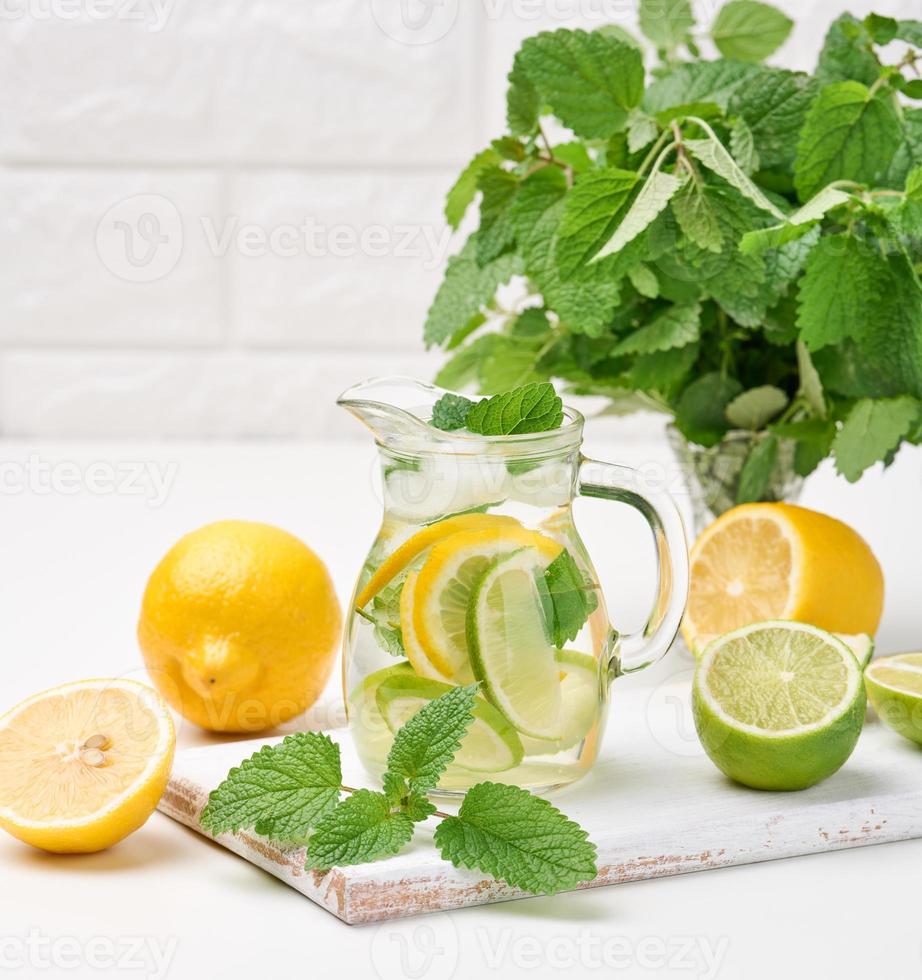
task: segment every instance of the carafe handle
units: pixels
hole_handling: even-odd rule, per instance
[[[579,471],[578,489],[581,496],[629,504],[642,514],[652,530],[657,554],[657,586],[655,603],[646,624],[637,632],[620,636],[620,659],[614,666],[617,673],[629,673],[651,665],[665,654],[676,636],[687,601],[689,577],[688,553],[684,525],[674,500],[666,491],[641,490],[642,479],[639,472],[628,467],[582,458]]]

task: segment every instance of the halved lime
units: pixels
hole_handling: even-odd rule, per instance
[[[873,637],[866,633],[856,634],[849,634],[835,633],[834,635],[848,646],[851,650],[862,669],[866,668],[874,652],[875,644]]]
[[[564,649],[557,652],[556,657],[560,677],[563,723],[562,735],[556,740],[539,739],[523,736],[522,740],[526,755],[552,754],[576,745],[588,734],[600,711],[599,664],[595,658],[582,652]]]
[[[522,744],[515,730],[498,710],[479,696],[473,707],[474,718],[452,763],[472,771],[496,773],[509,769],[518,764],[523,756]],[[377,688],[377,706],[390,731],[394,733],[426,704],[451,690],[451,685],[409,674],[391,677]]]
[[[922,652],[913,652],[894,655],[877,659],[866,668],[864,676],[867,693],[875,710],[882,721],[899,734],[922,746]]]
[[[557,739],[561,737],[564,723],[560,680],[555,650],[547,638],[544,615],[536,581],[546,564],[536,548],[526,547],[510,554],[499,556],[492,561],[472,588],[467,618],[468,647],[476,676],[483,682],[488,697],[503,713],[520,733],[538,738]]]
[[[793,790],[811,786],[835,772],[851,754],[862,729],[866,700],[861,670],[852,651],[834,635],[809,625],[786,621],[772,621],[744,626],[712,641],[705,650],[696,671],[693,689],[693,711],[697,733],[708,756],[728,777],[756,789]]]

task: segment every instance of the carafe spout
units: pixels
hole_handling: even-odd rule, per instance
[[[337,404],[348,410],[368,426],[378,441],[386,443],[393,439],[432,434],[427,422],[431,418],[433,406],[444,393],[444,389],[425,384],[408,377],[390,376],[370,379],[348,388],[337,400]]]

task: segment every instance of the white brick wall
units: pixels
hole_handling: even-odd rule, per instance
[[[634,0],[436,0],[427,23],[401,24],[402,1],[414,17],[426,10],[419,0],[5,0],[0,18],[0,435],[273,436],[359,432],[332,404],[337,392],[362,376],[394,371],[431,375],[439,357],[421,352],[421,323],[451,243],[440,215],[441,200],[458,167],[503,126],[504,76],[520,39],[544,28],[634,21]],[[827,22],[843,8],[919,17],[919,1],[775,0],[799,21],[781,60],[794,67],[810,66]],[[718,0],[697,0],[705,19]]]

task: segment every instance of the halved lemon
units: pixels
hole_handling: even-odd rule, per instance
[[[413,604],[413,625],[416,636],[428,659],[443,676],[457,683],[468,683],[474,677],[468,652],[467,631],[468,606],[473,586],[496,557],[525,548],[533,549],[546,566],[560,553],[562,546],[551,538],[516,524],[500,526],[491,529],[462,531],[452,535],[433,547],[416,580]]]
[[[738,506],[723,514],[698,539],[691,552],[691,580],[688,604],[682,630],[689,648],[699,655],[712,638],[755,622],[777,619],[805,622],[835,633],[874,635],[882,613],[884,583],[880,566],[866,542],[851,527],[825,514],[785,503],[757,503]]]
[[[456,532],[506,526],[519,526],[515,519],[509,516],[474,513],[450,517],[423,528],[400,545],[382,562],[359,592],[355,600],[355,606],[361,609],[391,581],[425,551],[437,542]]]
[[[139,828],[154,811],[167,784],[176,740],[169,709],[155,690],[137,682],[122,680],[89,680],[65,685],[28,698],[0,719],[0,827],[32,846],[55,852],[95,852],[111,846]]]

